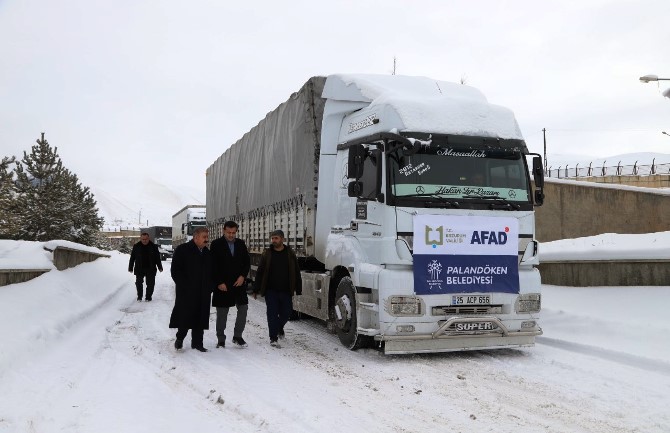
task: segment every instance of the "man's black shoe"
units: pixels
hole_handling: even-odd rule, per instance
[[[150,302],[152,301],[152,298],[151,297],[147,297],[145,300],[145,301]]]
[[[192,349],[199,350],[197,351],[204,352],[208,352],[208,348],[207,350],[204,346],[192,346]]]
[[[141,296],[140,298],[139,296],[137,299],[138,302],[141,302],[142,300]]]
[[[242,337],[233,337],[232,341],[237,347],[242,348],[247,347],[248,345]]]
[[[221,341],[218,341],[216,347],[217,348],[225,348],[225,340]]]
[[[175,343],[174,345],[177,350],[182,349],[183,345],[183,339],[176,339]]]
[[[285,337],[285,333],[283,329],[280,329],[278,332],[278,338],[280,339],[284,339]]]

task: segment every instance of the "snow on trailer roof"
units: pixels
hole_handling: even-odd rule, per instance
[[[370,102],[370,107],[386,105],[393,108],[405,126],[398,130],[511,139],[523,139],[520,129],[512,111],[507,108],[489,103],[484,95],[477,89],[470,86],[423,77],[415,77],[395,75],[349,74],[335,74],[329,76],[325,85],[322,97],[336,100]]]

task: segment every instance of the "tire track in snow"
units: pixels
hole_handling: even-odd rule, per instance
[[[536,342],[545,345],[560,349],[582,354],[597,357],[601,359],[625,365],[643,369],[652,372],[670,376],[670,364],[665,362],[651,359],[630,354],[573,342],[547,337],[536,337]]]

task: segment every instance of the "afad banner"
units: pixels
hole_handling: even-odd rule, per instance
[[[415,215],[414,220],[414,286],[416,294],[449,294],[456,293],[489,292],[519,293],[518,258],[518,219],[506,217],[461,216],[445,215]]]

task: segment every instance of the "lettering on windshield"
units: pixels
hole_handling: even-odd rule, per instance
[[[415,173],[420,175],[431,169],[431,166],[423,162],[416,166],[413,166],[411,163],[402,168],[399,169],[399,173],[408,176]]]
[[[498,196],[500,192],[492,190],[487,190],[481,187],[465,187],[443,186],[438,188],[435,192],[435,194],[456,195],[462,194],[463,195],[475,195]]]
[[[459,152],[452,149],[443,149],[436,151],[437,155],[446,156],[466,157],[475,158],[486,158],[486,152],[478,150],[473,150],[469,152]]]

